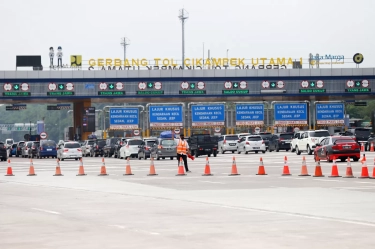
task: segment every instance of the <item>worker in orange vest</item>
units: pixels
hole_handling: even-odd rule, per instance
[[[181,134],[177,146],[177,154],[178,166],[179,164],[181,157],[184,163],[185,169],[186,172],[191,173],[191,171],[189,171],[187,161],[187,153],[189,149],[189,146],[186,140],[184,140],[184,136],[185,135]]]

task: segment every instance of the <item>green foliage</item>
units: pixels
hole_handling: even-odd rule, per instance
[[[375,111],[375,100],[371,100],[367,102],[367,106],[362,107],[362,106],[347,105],[346,110],[346,111],[350,118],[355,118],[362,119],[365,121],[371,121],[371,113],[374,109]]]

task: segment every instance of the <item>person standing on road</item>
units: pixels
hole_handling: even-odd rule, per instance
[[[178,166],[181,159],[182,158],[186,172],[190,173],[192,172],[188,169],[187,158],[187,151],[188,153],[189,146],[186,140],[184,140],[184,136],[185,135],[181,134],[177,146],[177,154]]]

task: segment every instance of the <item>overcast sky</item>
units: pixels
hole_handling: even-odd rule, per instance
[[[204,41],[206,50],[210,49],[212,57],[226,57],[227,49],[230,57],[250,58],[271,57],[280,57],[307,58],[309,53],[343,55],[348,58],[352,58],[353,54],[359,52],[363,54],[365,59],[361,67],[375,67],[374,33],[375,23],[373,15],[375,8],[375,0],[316,0],[312,1],[296,0],[237,0],[233,1],[211,0],[145,0],[141,1],[113,0],[100,1],[70,0],[57,1],[53,0],[19,0],[15,1],[1,1],[0,6],[1,11],[0,70],[15,70],[15,55],[42,55],[44,67],[49,66],[48,57],[49,47],[62,46],[64,55],[63,62],[69,64],[69,55],[78,54],[83,56],[84,60],[91,58],[123,58],[123,50],[120,44],[120,38],[126,36],[131,40],[127,52],[127,58],[170,58],[181,59],[181,23],[178,18],[180,8],[184,8],[190,13],[185,28],[186,46],[185,57],[202,58]]]

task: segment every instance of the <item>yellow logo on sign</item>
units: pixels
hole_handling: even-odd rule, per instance
[[[70,63],[71,67],[81,67],[82,65],[82,56],[80,55],[71,55],[70,58]]]

